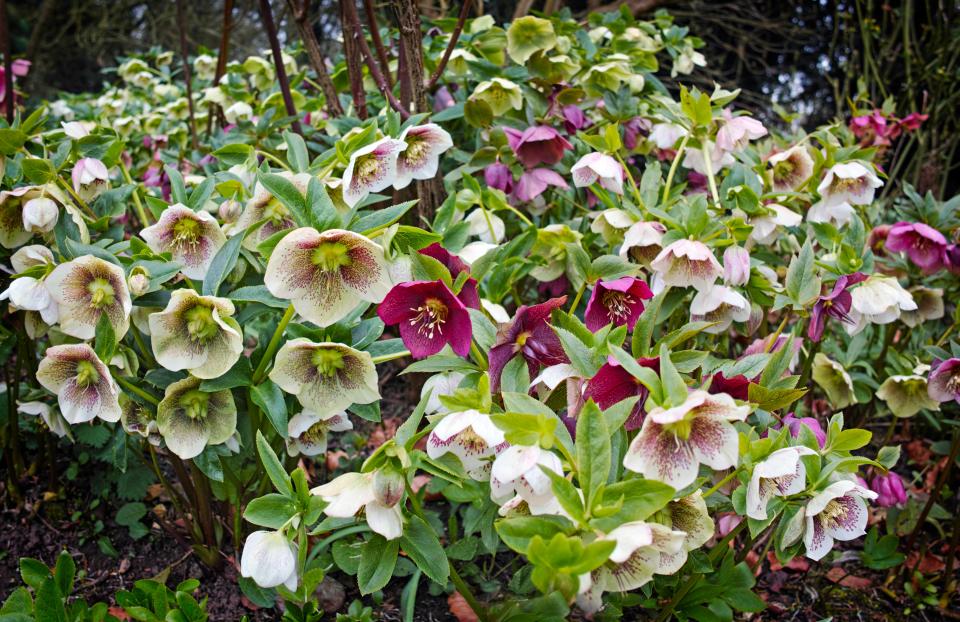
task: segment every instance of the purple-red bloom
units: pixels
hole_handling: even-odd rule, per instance
[[[565,150],[572,149],[572,144],[568,141],[554,128],[547,126],[532,126],[522,131],[507,127],[502,128],[510,146],[521,163],[528,168],[532,168],[541,164],[554,165],[562,159]]]
[[[611,323],[615,326],[626,325],[631,332],[634,326],[644,309],[643,300],[653,298],[653,293],[645,282],[638,278],[626,276],[612,281],[598,281],[594,288],[586,308],[584,319],[588,329],[594,332]]]
[[[438,243],[434,243],[419,250],[419,253],[437,260],[447,268],[454,280],[461,273],[470,271],[469,265],[459,257],[450,253]],[[481,309],[477,280],[470,276],[464,283],[460,292],[457,296],[466,307],[477,309]]]
[[[852,274],[840,276],[835,283],[833,290],[828,294],[821,296],[814,305],[808,328],[808,337],[816,343],[821,339],[828,316],[849,323],[853,323],[848,316],[853,298],[847,288],[866,280],[867,276],[861,273],[857,272]]]
[[[947,246],[947,240],[944,235],[935,229],[924,223],[897,222],[890,230],[886,239],[886,249],[895,252],[905,252],[912,262],[928,273],[933,272],[943,267],[945,253]]]
[[[960,358],[951,358],[940,362],[935,362],[928,378],[928,395],[933,399],[941,403],[954,400],[960,405]]]
[[[514,187],[514,179],[509,167],[498,160],[485,168],[484,173],[484,177],[485,181],[488,186],[502,191],[508,194],[512,192]]]
[[[509,361],[519,354],[526,360],[531,377],[535,376],[539,368],[569,362],[558,338],[549,323],[552,311],[563,306],[566,301],[566,295],[532,306],[521,306],[517,311],[513,320],[502,328],[494,345],[489,352],[489,371],[492,392],[499,392],[502,371]]]
[[[378,316],[387,326],[398,325],[402,340],[414,358],[423,358],[437,353],[448,343],[459,356],[469,355],[472,334],[472,323],[466,307],[442,281],[412,281],[398,284],[391,289],[377,309]]]
[[[567,183],[561,175],[555,171],[545,168],[537,168],[523,173],[516,188],[515,193],[516,198],[522,201],[530,201],[543,193],[550,185],[565,189],[569,187]]]
[[[720,371],[711,376],[711,382],[707,390],[711,394],[725,393],[736,399],[743,401],[748,401],[749,397],[749,386],[752,382],[747,377],[741,374],[726,378]]]
[[[625,399],[635,396],[640,396],[625,424],[627,430],[637,429],[642,425],[645,412],[644,405],[649,393],[648,389],[623,367],[611,355],[606,362],[588,382],[584,394],[584,400],[591,399],[603,410],[609,408]],[[651,369],[659,373],[659,357],[641,358],[637,360],[640,365]]]
[[[897,474],[893,472],[889,472],[885,475],[878,475],[871,480],[869,488],[878,494],[876,501],[877,505],[885,508],[904,505],[907,501],[907,495],[901,477]]]
[[[823,448],[826,442],[826,433],[823,429],[818,420],[810,417],[797,418],[793,412],[782,418],[782,424],[788,428],[792,437],[797,438],[800,434],[801,429],[804,427],[808,428],[814,435],[820,448]]]
[[[571,104],[563,107],[562,112],[566,132],[571,135],[575,134],[579,130],[589,126],[591,123],[580,107]]]

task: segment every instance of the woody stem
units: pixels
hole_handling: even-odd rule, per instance
[[[252,384],[257,385],[262,381],[265,375],[266,368],[279,346],[280,341],[285,330],[292,318],[295,311],[291,303],[287,308],[278,325],[259,362],[252,379]]]

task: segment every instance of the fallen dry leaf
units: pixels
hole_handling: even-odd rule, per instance
[[[844,568],[838,566],[830,569],[826,576],[831,581],[845,587],[858,590],[865,590],[872,586],[872,582],[870,579],[849,574]]]
[[[131,618],[129,614],[120,607],[116,606],[108,608],[108,613],[113,616],[120,620],[130,620]]]
[[[455,591],[451,593],[447,600],[449,609],[452,615],[460,622],[478,622],[479,618],[460,593]]]

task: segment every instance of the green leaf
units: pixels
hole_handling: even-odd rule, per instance
[[[852,451],[865,446],[869,443],[872,437],[872,431],[861,429],[848,429],[839,432],[830,445],[831,451]]]
[[[305,201],[306,207],[313,226],[319,231],[323,231],[340,226],[340,216],[324,185],[316,177],[312,177],[308,183]]]
[[[261,497],[253,499],[247,506],[243,514],[243,518],[250,523],[272,529],[278,529],[286,523],[297,511],[293,500],[282,494],[270,493]]]
[[[664,300],[669,292],[669,287],[667,287],[653,298],[645,307],[640,317],[635,325],[631,342],[631,350],[634,357],[649,356],[652,351],[650,348],[653,330],[655,326],[659,312]]]
[[[585,520],[584,507],[583,502],[577,489],[567,478],[541,465],[540,468],[543,473],[548,476],[551,481],[551,487],[554,494],[561,506],[573,519],[579,523],[583,523]]]
[[[250,302],[263,304],[272,308],[285,309],[290,305],[289,301],[278,298],[270,293],[265,285],[255,285],[242,287],[232,291],[227,297],[236,302]]]
[[[885,446],[880,448],[877,455],[876,461],[880,464],[889,469],[896,465],[899,460],[901,453],[901,448],[900,444],[895,446]]]
[[[230,389],[249,385],[253,372],[251,364],[249,359],[245,357],[240,357],[236,363],[226,372],[217,378],[202,381],[199,390],[210,393],[226,389]]]
[[[358,585],[361,595],[366,595],[383,589],[392,577],[396,565],[399,548],[400,539],[387,540],[379,534],[375,534],[364,545],[357,575]]]
[[[291,181],[277,174],[261,173],[258,180],[268,192],[279,200],[291,213],[295,222],[300,226],[316,228],[316,223],[307,209],[305,198]]]
[[[50,569],[42,562],[38,560],[30,558],[20,558],[19,565],[21,577],[24,583],[30,587],[36,590],[41,586],[44,580],[51,576]]]
[[[785,282],[785,291],[796,305],[807,305],[819,296],[821,286],[820,279],[814,274],[814,263],[815,259],[811,241],[808,239],[801,249],[799,254],[792,259],[789,266]]]
[[[140,521],[146,515],[147,511],[146,506],[140,502],[132,502],[126,504],[119,509],[116,515],[115,519],[118,524],[124,526],[130,526]]]
[[[287,438],[287,430],[288,416],[283,394],[280,388],[270,380],[266,379],[261,384],[250,388],[251,396],[254,402],[262,409],[281,438]]]
[[[367,235],[392,224],[397,221],[419,201],[415,199],[364,214],[353,222],[350,226],[351,230]]]
[[[687,387],[682,377],[677,371],[670,357],[670,353],[666,346],[661,346],[660,353],[660,375],[666,399],[671,406],[677,406],[686,401],[688,393]]]
[[[242,143],[226,144],[212,153],[213,156],[228,166],[243,164],[249,160],[253,156],[254,152],[253,146]]]
[[[404,551],[425,574],[442,587],[446,585],[449,575],[448,561],[445,552],[432,528],[417,516],[410,516],[400,539],[400,545]]]
[[[52,163],[48,160],[36,158],[25,158],[22,164],[23,175],[32,183],[39,185],[49,182],[56,178],[56,172]]]
[[[577,419],[576,434],[577,466],[578,480],[586,498],[586,507],[589,509],[593,507],[594,500],[607,480],[610,471],[611,455],[610,434],[606,426],[604,416],[591,398],[583,407]]]
[[[164,169],[170,181],[171,187],[171,198],[174,203],[178,203],[186,205],[188,201],[183,177],[177,167],[172,165],[166,165]]]
[[[531,540],[536,535],[548,540],[558,533],[567,533],[572,527],[571,521],[559,516],[547,515],[543,516],[523,516],[499,520],[495,524],[496,531],[507,546],[518,553],[526,554]]]
[[[100,360],[109,365],[117,347],[115,332],[109,318],[108,313],[102,313],[97,323],[95,331],[95,351]]]
[[[231,237],[227,241],[218,251],[211,262],[202,286],[202,296],[217,296],[220,286],[233,269],[238,259],[244,236],[242,232]]]
[[[290,131],[283,131],[283,137],[287,146],[287,160],[294,172],[299,173],[305,172],[309,167],[309,158],[307,148],[303,138],[299,135]]]
[[[73,590],[74,579],[76,572],[76,565],[71,555],[66,550],[62,550],[57,559],[54,571],[54,576],[58,589],[61,594],[70,594]]]
[[[62,596],[53,577],[45,579],[36,593],[35,612],[36,618],[38,622],[67,622],[67,616]]]
[[[640,365],[637,361],[620,348],[610,348],[610,353],[622,367],[647,388],[653,401],[657,403],[663,403],[663,389],[660,378],[653,369]]]
[[[291,479],[285,470],[271,447],[258,429],[256,437],[256,444],[261,461],[267,473],[275,487],[280,493],[291,498],[294,496]]]
[[[582,377],[589,378],[594,376],[603,363],[598,359],[598,352],[592,348],[592,344],[586,344],[571,332],[558,326],[553,326],[554,331],[557,335],[565,352],[570,360],[572,365]]]
[[[0,151],[3,155],[12,156],[24,145],[28,138],[27,134],[18,129],[10,128],[0,128]]]
[[[604,488],[601,506],[615,507],[619,504],[619,510],[613,515],[591,519],[591,525],[603,531],[608,531],[626,522],[639,521],[645,520],[664,507],[673,497],[676,492],[672,487],[657,481],[637,478],[618,482],[609,485]]]

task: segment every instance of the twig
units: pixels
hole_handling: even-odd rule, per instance
[[[389,60],[382,40],[380,36],[379,29],[376,19],[375,10],[372,0],[363,0],[364,4],[364,10],[368,28],[380,63],[381,72],[384,74],[388,87],[392,90],[393,86],[393,81],[389,66]]]
[[[13,72],[9,31],[7,15],[7,9],[6,0],[0,0],[0,41],[2,41],[2,50],[5,73],[4,77],[6,118],[8,124],[13,124],[15,106],[14,104],[15,96],[13,84]]]
[[[188,49],[186,33],[186,26],[183,7],[183,0],[176,0],[176,11],[177,27],[179,31],[180,48],[184,74],[189,117],[189,124],[191,136],[191,143],[194,150],[198,149],[198,139],[197,135],[194,111],[194,104],[192,95],[191,74],[191,70],[188,55]]]
[[[269,0],[259,0],[261,18],[269,39],[277,78],[287,114],[295,118],[290,124],[293,131],[302,136],[303,132],[298,119],[296,118],[297,112],[292,97],[289,83],[283,63],[281,50]]]
[[[344,54],[350,83],[351,95],[356,116],[361,120],[366,119],[368,115],[366,107],[366,96],[363,84],[362,67],[362,60],[358,51],[358,45],[355,37],[348,34],[353,31],[348,25],[348,5],[352,6],[353,0],[340,0],[341,24],[341,31],[343,32]]]
[[[463,30],[470,6],[471,6],[471,0],[464,0],[461,9],[456,27],[452,33],[446,49],[439,63],[429,81],[426,89],[431,91],[442,76],[445,68]]]
[[[372,77],[381,93],[387,100],[390,106],[399,113],[402,119],[408,119],[410,114],[396,98],[387,83],[386,79],[380,71],[365,38],[353,0],[347,0],[343,2],[345,23],[349,30],[344,29],[344,38],[352,37],[359,48]]]
[[[292,13],[308,56],[309,61],[317,77],[317,82],[326,99],[328,114],[332,117],[338,117],[344,114],[336,89],[330,77],[313,28],[308,10],[309,0],[302,0],[301,4],[297,6],[297,0],[287,0],[287,4]]]
[[[216,68],[213,82],[213,86],[217,87],[226,69],[228,55],[230,35],[232,28],[232,16],[234,4],[234,0],[224,0],[224,6],[223,19],[221,29],[221,35]],[[222,112],[219,105],[211,103],[207,126],[207,137],[209,138],[212,132],[212,126],[214,113],[215,111],[222,127],[223,122]]]

